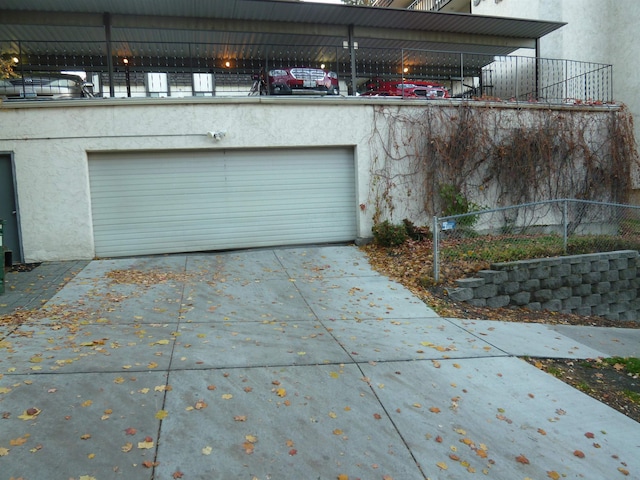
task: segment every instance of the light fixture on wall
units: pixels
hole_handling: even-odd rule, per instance
[[[209,131],[207,132],[207,136],[214,139],[215,141],[219,141],[226,136],[227,133],[226,130],[221,130],[217,131]]]
[[[18,64],[19,62],[19,58],[15,56],[11,58],[13,59],[12,60],[14,64]]]

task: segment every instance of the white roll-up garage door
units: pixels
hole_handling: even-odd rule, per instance
[[[97,256],[117,256],[198,251],[311,243],[348,241],[356,238],[356,214],[355,171],[353,151],[347,148],[319,148],[313,149],[229,150],[224,151],[129,153],[90,154],[89,170],[95,250]]]

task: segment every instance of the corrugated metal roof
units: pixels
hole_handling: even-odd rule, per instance
[[[252,45],[288,45],[298,47],[341,47],[352,24],[361,48],[414,48],[485,53],[499,55],[509,53],[522,45],[522,40],[535,40],[561,27],[563,23],[411,10],[268,0],[57,0],[2,0],[0,11],[0,41],[22,41],[28,53],[46,53],[52,42],[70,49],[75,48],[77,54],[89,54],[104,47],[99,44],[105,37],[102,16],[105,11],[112,15],[112,38],[114,42],[166,43],[186,42],[236,45],[238,52]],[[151,28],[150,17],[166,18],[161,28]],[[64,44],[81,40],[83,44]],[[175,19],[176,27],[172,26],[170,19]]]

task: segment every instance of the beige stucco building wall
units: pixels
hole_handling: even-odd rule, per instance
[[[640,25],[640,1],[633,0],[480,0],[477,6],[472,6],[472,14],[522,18],[566,22],[565,26],[540,39],[540,56],[544,58],[552,58],[609,64],[613,64],[613,96],[615,101],[626,105],[636,121],[635,126],[636,142],[640,137],[640,103],[638,71],[640,71],[640,43],[638,39],[638,25]],[[640,192],[635,191],[635,201],[640,202]],[[640,190],[640,182],[636,181],[635,188]],[[637,173],[634,178],[639,179]]]
[[[425,177],[413,174],[422,154],[416,150],[421,118],[430,110],[441,120],[432,126],[446,137],[451,127],[446,119],[456,117],[465,101],[404,101],[390,99],[332,98],[290,98],[246,97],[237,98],[93,99],[89,101],[8,102],[0,106],[0,153],[12,155],[13,160],[23,253],[25,262],[50,260],[89,259],[95,256],[88,158],[95,152],[203,152],[219,149],[251,149],[259,155],[261,149],[291,148],[303,154],[306,147],[345,147],[353,151],[356,186],[352,212],[356,220],[357,237],[370,238],[374,214],[379,211],[381,220],[388,219],[397,224],[407,217],[418,225],[430,224],[435,206],[424,187]],[[507,117],[514,115],[527,119],[548,111],[546,106],[495,104],[490,110],[501,109]],[[611,115],[607,107],[590,110],[580,107],[580,115]],[[226,130],[226,136],[218,142],[207,136],[207,131]],[[471,102],[472,106],[485,110],[488,106]],[[483,204],[490,205],[496,199],[482,199]],[[572,107],[560,105],[559,109],[570,111]],[[393,200],[389,207],[385,199]]]

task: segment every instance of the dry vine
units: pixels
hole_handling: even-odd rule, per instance
[[[441,212],[442,206],[438,193],[441,185],[450,185],[478,204],[491,208],[561,198],[570,198],[625,203],[632,187],[631,174],[639,166],[632,117],[625,108],[590,110],[575,108],[518,109],[465,103],[452,107],[429,105],[420,109],[378,107],[375,112],[374,133],[371,139],[373,151],[382,151],[383,155],[373,160],[371,202],[375,205],[374,224],[385,218],[397,221],[404,217],[419,221]],[[399,204],[403,206],[400,218],[393,219]],[[412,200],[416,195],[420,195],[423,202]],[[410,212],[408,204],[419,205]]]

